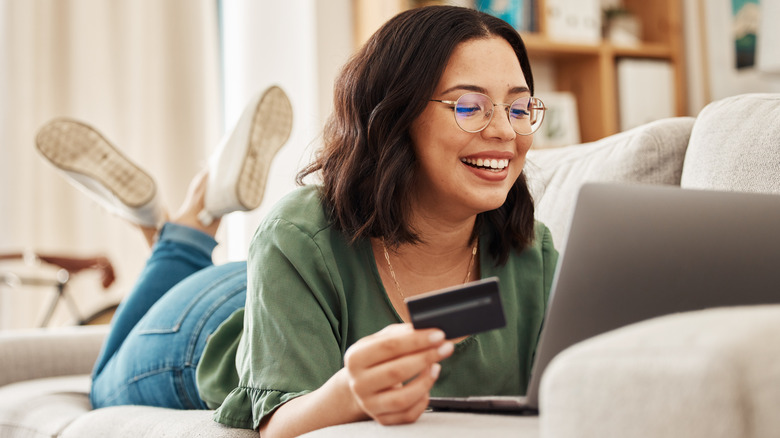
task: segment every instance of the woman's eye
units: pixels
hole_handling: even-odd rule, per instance
[[[462,106],[456,106],[455,110],[457,116],[461,117],[465,117],[472,116],[476,114],[480,111],[480,106],[466,106],[460,105]]]
[[[510,116],[518,119],[528,117],[530,113],[527,111],[523,109],[519,108],[510,108]]]

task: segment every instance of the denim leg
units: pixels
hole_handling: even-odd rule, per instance
[[[121,346],[130,332],[147,312],[165,293],[182,280],[205,267],[213,265],[211,254],[217,243],[212,237],[195,229],[167,222],[161,230],[158,240],[152,249],[152,253],[133,288],[119,306],[111,322],[111,329],[103,345],[93,370],[93,379],[102,372],[103,368]]]
[[[155,406],[179,409],[206,409],[207,405],[200,399],[196,381],[196,369],[209,335],[236,310],[244,307],[246,294],[246,262],[234,262],[222,265],[207,267],[181,281],[153,305],[142,319],[132,330],[118,350],[94,379],[90,396],[94,408],[128,404]]]

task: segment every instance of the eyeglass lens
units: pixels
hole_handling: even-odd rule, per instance
[[[487,127],[492,118],[495,106],[488,96],[478,93],[469,93],[460,97],[457,101],[454,109],[456,121],[461,128],[468,132],[478,132]],[[515,132],[522,135],[532,134],[541,124],[544,106],[539,99],[531,97],[522,97],[507,105],[497,104],[505,107],[511,125]]]

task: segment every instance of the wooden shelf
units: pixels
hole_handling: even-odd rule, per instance
[[[546,24],[542,13],[538,18],[540,33],[521,33],[532,62],[542,60],[552,64],[555,77],[553,82],[557,91],[567,91],[573,93],[577,101],[581,138],[583,142],[593,141],[617,133],[620,125],[619,117],[617,81],[617,61],[622,58],[651,59],[669,61],[674,73],[675,99],[676,116],[685,115],[687,109],[684,68],[682,30],[682,0],[622,0],[624,6],[640,20],[642,32],[642,43],[634,47],[621,46],[605,41],[594,44],[585,44],[557,41],[545,35]],[[356,45],[362,44],[378,25],[409,6],[405,0],[353,0],[356,13]],[[537,11],[545,11],[545,0],[537,0]],[[373,23],[369,27],[364,23]]]
[[[520,33],[528,51],[530,56],[567,56],[588,55],[597,56],[601,49],[601,45],[589,44],[580,44],[565,42],[561,42],[552,40],[543,35],[535,33]]]
[[[539,34],[522,33],[522,38],[530,55],[535,57],[584,56],[603,56],[648,58],[665,59],[672,59],[672,51],[668,45],[656,43],[642,43],[636,46],[624,46],[616,45],[606,42],[599,44],[580,44],[556,41]]]
[[[631,57],[644,58],[667,59],[672,60],[673,51],[668,45],[653,43],[644,43],[636,47],[617,46],[609,44],[605,45],[605,49],[612,53],[615,57]]]

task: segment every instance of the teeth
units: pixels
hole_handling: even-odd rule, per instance
[[[509,160],[505,159],[484,159],[480,158],[476,159],[467,158],[463,158],[461,161],[472,166],[488,168],[492,169],[501,170],[508,166]]]

